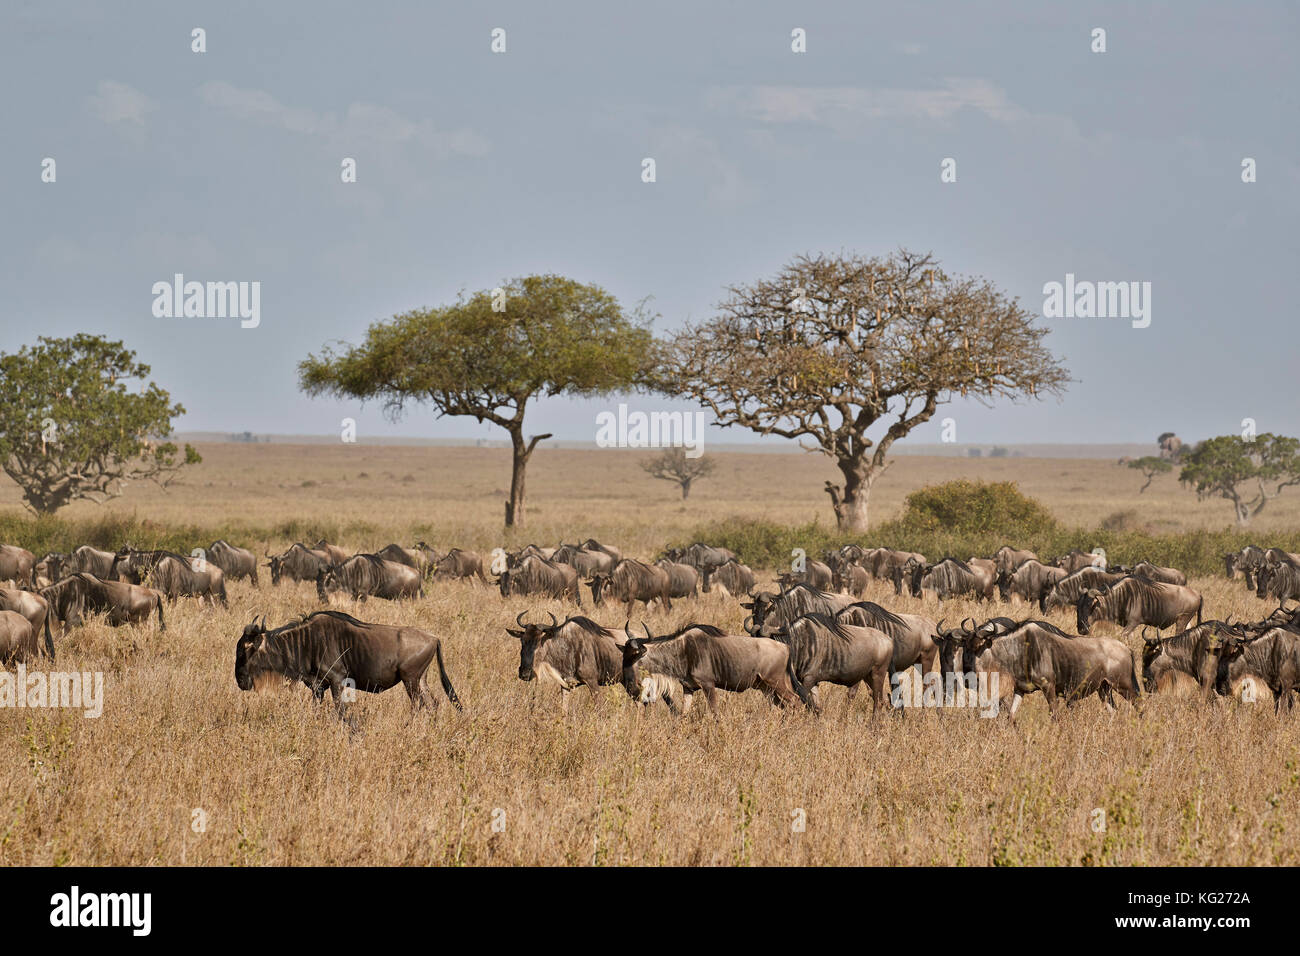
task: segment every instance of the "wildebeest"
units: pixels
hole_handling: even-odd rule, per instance
[[[1263,565],[1257,572],[1256,596],[1262,599],[1273,598],[1282,603],[1292,599],[1300,598],[1300,567],[1284,563]]]
[[[321,601],[328,602],[330,591],[346,590],[352,599],[364,601],[371,597],[393,600],[422,597],[423,593],[423,578],[415,568],[384,559],[375,554],[362,553],[350,557],[340,564],[321,569],[317,577],[317,593]]]
[[[1037,553],[1027,549],[1019,550],[1004,545],[995,552],[992,559],[998,572],[1012,573],[1027,561],[1038,561]]]
[[[805,559],[804,571],[789,570],[781,572],[777,577],[777,582],[782,588],[787,588],[796,584],[804,584],[822,590],[832,589],[834,577],[831,568],[825,563],[811,559]]]
[[[638,637],[630,633],[615,635],[623,658],[622,685],[633,701],[645,707],[661,699],[675,717],[690,712],[697,687],[690,684],[689,677],[685,672],[685,659],[670,642],[688,633],[695,633],[718,637],[725,636],[725,632],[715,626],[691,622],[668,634],[654,637],[644,623],[646,654],[641,660],[630,660],[625,652],[627,640]]]
[[[115,552],[99,550],[88,545],[82,545],[73,551],[64,570],[70,572],[87,572],[103,580],[113,580],[113,565],[117,556]]]
[[[21,615],[30,622],[34,633],[39,635],[44,631],[46,652],[53,661],[55,653],[51,635],[47,622],[49,607],[47,600],[38,593],[19,589],[0,589],[0,609],[12,611]]]
[[[831,588],[836,591],[847,593],[859,599],[865,593],[870,581],[870,576],[865,569],[845,559],[841,559],[831,565],[832,571]]]
[[[808,614],[765,634],[789,647],[789,665],[795,687],[801,685],[807,693],[801,695],[809,709],[820,712],[821,708],[817,698],[817,685],[822,682],[838,684],[851,689],[846,704],[846,714],[859,685],[865,681],[871,691],[874,715],[882,710],[889,698],[889,677],[895,646],[891,636],[874,627],[857,625],[820,614]]]
[[[1073,549],[1068,553],[1057,558],[1052,562],[1054,566],[1064,568],[1071,574],[1083,568],[1094,567],[1103,570],[1107,570],[1107,561],[1103,555],[1084,552],[1078,549]]]
[[[527,555],[514,567],[508,567],[497,579],[501,596],[505,598],[511,595],[542,595],[561,600],[568,598],[581,607],[580,579],[575,569],[568,565],[554,563],[536,555]]]
[[[57,552],[48,552],[37,561],[33,568],[33,578],[32,585],[38,588],[48,586],[66,575],[70,569],[69,560],[69,555]]]
[[[1179,585],[1187,585],[1186,575],[1177,568],[1158,566],[1144,560],[1133,566],[1131,573],[1155,582]]]
[[[48,604],[47,623],[52,617],[66,626],[79,626],[87,613],[107,613],[109,625],[117,627],[127,623],[135,624],[146,620],[151,613],[157,612],[160,632],[166,629],[163,614],[164,593],[156,589],[119,581],[104,581],[87,572],[76,572],[40,591],[40,595]]]
[[[729,549],[710,546],[700,542],[696,542],[683,549],[671,549],[665,552],[665,556],[674,561],[689,564],[701,572],[707,569],[720,567],[730,561],[739,561],[738,556]]]
[[[1068,573],[1053,585],[1046,596],[1039,604],[1044,611],[1076,606],[1079,598],[1086,590],[1105,588],[1123,579],[1126,575],[1107,571],[1099,568],[1087,567]]]
[[[1287,628],[1272,628],[1260,636],[1235,642],[1225,648],[1220,663],[1216,685],[1220,693],[1227,695],[1242,679],[1253,678],[1266,685],[1275,697],[1275,712],[1293,708],[1292,692],[1300,690],[1300,634]]]
[[[33,581],[33,573],[36,557],[31,551],[18,546],[6,544],[0,544],[0,581],[11,580],[21,585],[31,585]]]
[[[602,550],[587,550],[575,545],[562,544],[549,559],[556,563],[566,564],[574,568],[583,579],[598,573],[608,573],[616,562],[610,554]]]
[[[297,581],[315,581],[320,571],[331,564],[329,556],[322,550],[313,550],[300,543],[295,543],[282,554],[275,556],[268,555],[272,584],[278,584],[282,577]]]
[[[640,688],[642,674],[664,673],[680,683],[686,693],[703,689],[711,712],[717,716],[716,690],[741,692],[752,689],[762,689],[772,702],[787,706],[806,700],[807,694],[791,675],[787,645],[768,638],[703,633],[697,629],[668,640],[652,644],[632,637],[621,648],[622,679],[626,689]],[[650,657],[651,646],[655,653]]]
[[[580,543],[578,547],[586,551],[597,551],[602,552],[609,556],[614,564],[623,559],[623,553],[619,548],[612,546],[602,544],[593,538],[589,538]]]
[[[896,613],[872,602],[856,602],[838,609],[834,615],[835,619],[857,626],[875,628],[890,637],[894,647],[889,670],[891,676],[915,667],[915,678],[920,681],[926,672],[934,671],[938,651],[937,628],[934,621],[926,616]]]
[[[257,572],[257,558],[253,552],[233,545],[223,539],[219,539],[211,544],[206,550],[206,559],[220,568],[227,580],[236,580],[247,577],[254,587],[258,587]]]
[[[0,610],[0,665],[8,665],[19,661],[24,662],[39,658],[41,651],[36,634],[29,620],[19,613],[9,610]]]
[[[323,537],[316,544],[312,546],[312,550],[323,552],[326,556],[331,564],[340,564],[348,558],[349,554],[347,550],[343,548],[329,543]]]
[[[1279,548],[1269,548],[1264,553],[1266,565],[1276,565],[1281,564],[1290,565],[1294,567],[1300,568],[1300,555],[1293,553],[1287,552]]]
[[[787,624],[804,614],[819,613],[832,617],[854,600],[851,596],[823,591],[800,583],[777,594],[765,591],[755,594],[751,602],[741,602],[741,607],[751,612],[752,625],[746,629],[755,634],[765,623],[772,622],[777,625]]]
[[[699,574],[693,566],[672,561],[666,558],[662,558],[655,562],[655,565],[668,573],[670,582],[670,598],[684,598],[698,596],[699,580]]]
[[[1203,600],[1201,594],[1185,586],[1155,582],[1135,576],[1127,576],[1105,590],[1089,589],[1081,595],[1076,606],[1077,628],[1080,635],[1087,635],[1092,621],[1112,621],[1123,627],[1123,638],[1127,636],[1140,625],[1150,625],[1158,630],[1174,625],[1177,631],[1186,630],[1194,616],[1200,625]]]
[[[911,591],[913,597],[921,597],[924,589],[933,590],[940,601],[966,594],[974,594],[977,600],[992,600],[996,581],[995,572],[991,565],[972,566],[965,562],[952,557],[947,557],[934,565],[915,565],[912,572]]]
[[[507,628],[507,633],[520,641],[519,679],[525,681],[537,679],[560,686],[562,711],[567,714],[569,693],[580,686],[587,686],[594,697],[600,687],[620,683],[623,675],[621,646],[629,639],[628,631],[606,628],[583,616],[570,617],[561,623],[550,612],[551,625],[524,621],[525,612],[520,612],[516,619],[517,629]]]
[[[749,567],[733,559],[715,567],[711,566],[700,570],[702,593],[711,593],[715,586],[734,596],[741,596],[749,594],[757,584],[756,576]]]
[[[554,555],[559,549],[558,547],[540,547],[530,543],[518,551],[506,554],[506,566],[508,570],[519,566],[529,557],[538,557],[550,562]]]
[[[431,567],[430,561],[425,551],[419,547],[413,548],[406,548],[396,543],[391,543],[374,553],[382,559],[405,565],[414,569],[423,576],[427,575]]]
[[[592,592],[593,604],[600,606],[606,599],[626,603],[629,617],[637,601],[645,602],[648,612],[651,601],[658,601],[661,610],[670,611],[672,607],[670,576],[666,570],[631,559],[623,559],[607,574],[595,574],[588,583]]]
[[[437,561],[433,571],[434,578],[468,579],[475,578],[485,583],[487,579],[484,573],[482,558],[478,553],[458,548],[453,548]]]
[[[1144,688],[1148,694],[1153,694],[1181,674],[1197,684],[1203,697],[1208,699],[1214,692],[1220,660],[1225,647],[1235,636],[1224,621],[1207,621],[1169,637],[1149,637],[1143,632],[1144,644],[1142,655],[1142,676]]]
[[[228,603],[223,571],[215,563],[205,562],[200,570],[198,562],[173,552],[162,550],[141,551],[125,548],[118,552],[112,568],[113,576],[122,581],[158,589],[172,602],[179,597],[194,596],[214,605],[219,601],[225,607]]]
[[[1070,637],[1039,626],[1028,630],[1025,658],[1029,683],[1045,694],[1053,718],[1058,717],[1060,700],[1064,699],[1067,705],[1093,694],[1099,695],[1108,706],[1113,707],[1113,693],[1117,692],[1136,706],[1138,697],[1136,672],[1131,651],[1122,641],[1104,637]],[[1016,640],[1018,632],[1014,632],[1001,640]]]
[[[997,582],[1003,602],[1018,597],[1029,603],[1037,603],[1043,610],[1048,594],[1055,585],[1068,575],[1065,569],[1046,565],[1036,559],[1031,559],[1021,563],[1012,572],[1000,571]]]
[[[1254,575],[1265,563],[1265,553],[1263,549],[1253,545],[1247,545],[1239,551],[1224,555],[1226,574],[1229,579],[1234,579],[1238,570],[1244,574],[1247,588],[1255,588]]]
[[[340,717],[345,715],[345,688],[380,693],[402,682],[414,709],[439,703],[426,686],[425,675],[431,662],[437,661],[441,686],[448,699],[458,710],[463,709],[445,669],[440,638],[422,629],[363,622],[341,611],[323,610],[269,631],[264,621],[245,626],[236,646],[235,679],[240,690],[252,690],[261,675],[270,673],[307,684],[319,702],[328,688]]]

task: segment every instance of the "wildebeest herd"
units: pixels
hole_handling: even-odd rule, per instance
[[[988,558],[928,560],[919,553],[848,545],[775,576],[774,589],[760,589],[755,573],[733,552],[701,543],[666,551],[652,564],[624,556],[619,549],[592,540],[492,554],[491,570],[501,597],[517,595],[571,602],[580,613],[544,622],[525,610],[505,632],[520,643],[518,678],[558,684],[564,710],[574,689],[620,685],[642,706],[661,700],[675,715],[686,711],[698,690],[716,712],[717,691],[761,690],[774,704],[821,712],[817,686],[827,683],[848,687],[847,708],[865,683],[874,709],[908,706],[894,691],[905,673],[941,689],[943,704],[990,682],[1013,721],[1022,696],[1040,690],[1056,717],[1061,706],[1095,694],[1111,707],[1116,693],[1133,703],[1177,680],[1192,680],[1203,696],[1229,695],[1246,680],[1269,688],[1280,711],[1300,688],[1300,605],[1300,555],[1250,546],[1225,557],[1225,572],[1277,607],[1258,621],[1204,620],[1202,599],[1179,570],[1142,561],[1128,567],[1108,566],[1102,554],[1075,551],[1044,563],[1031,551],[1004,547]],[[226,580],[245,579],[258,588],[258,557],[221,539],[189,556],[161,549],[104,551],[88,546],[40,557],[18,546],[0,545],[0,600],[0,656],[6,664],[55,654],[55,625],[64,633],[98,614],[111,626],[145,625],[156,615],[159,631],[166,628],[164,607],[183,597],[227,605]],[[379,692],[403,683],[414,707],[437,703],[424,678],[436,660],[443,692],[458,709],[462,706],[446,670],[441,639],[422,628],[369,623],[328,607],[274,628],[254,618],[237,639],[235,683],[247,691],[265,675],[306,684],[320,701],[328,688],[341,715],[350,689]],[[323,540],[265,556],[272,586],[291,581],[313,582],[323,604],[338,592],[355,601],[419,599],[432,582],[456,579],[488,585],[482,556],[456,547],[441,553],[422,542],[354,555]],[[945,628],[945,620],[895,611],[864,598],[874,581],[917,598],[1036,603],[1040,612],[1074,608],[1076,635],[1042,619],[998,616]],[[630,624],[638,604],[647,616],[710,592],[733,596],[747,615],[737,632],[697,621],[656,635],[648,623]],[[625,624],[605,627],[582,613],[584,588],[594,608],[619,606]],[[1142,627],[1140,662],[1122,640],[1090,633],[1100,621],[1118,625],[1124,638]]]

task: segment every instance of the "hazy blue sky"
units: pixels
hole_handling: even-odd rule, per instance
[[[189,411],[178,428],[325,434],[354,414],[361,434],[504,437],[499,430],[418,410],[393,427],[376,408],[307,399],[295,390],[295,362],[330,339],[358,340],[369,322],[525,273],[554,271],[603,285],[628,303],[651,295],[663,329],[708,315],[727,285],[769,275],[796,253],[821,250],[883,254],[900,245],[936,252],[949,270],[985,274],[1039,312],[1045,283],[1065,278],[1152,282],[1152,325],[1136,330],[1124,319],[1052,319],[1049,342],[1078,380],[1061,403],[946,406],[914,439],[936,442],[942,416],[957,418],[959,442],[1146,441],[1168,428],[1187,438],[1237,431],[1242,417],[1293,435],[1300,424],[1300,331],[1295,300],[1300,196],[1300,5],[1293,3],[582,3],[39,3],[6,2],[0,15],[3,145],[0,149],[0,350],[11,351],[41,334],[102,333],[125,339]],[[261,327],[241,330],[237,320],[154,318],[151,285],[180,272],[190,279],[261,281]],[[533,408],[530,431],[593,440],[596,405],[554,401]],[[340,183],[342,157],[357,158],[358,183]],[[957,159],[957,183],[940,183],[942,158]],[[658,182],[640,182],[641,159],[656,158]],[[506,29],[507,53],[489,52],[492,28]],[[207,30],[207,53],[191,53],[191,28]],[[1090,52],[1092,28],[1107,30],[1107,53]],[[57,183],[40,182],[42,158],[57,160]],[[791,53],[790,31],[807,30],[807,53]],[[1242,158],[1256,159],[1258,182],[1241,182]],[[713,440],[751,440],[732,428]]]

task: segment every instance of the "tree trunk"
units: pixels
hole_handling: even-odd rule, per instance
[[[688,498],[692,482],[690,479],[680,480],[682,492],[682,499],[684,500]]]
[[[831,497],[837,523],[837,530],[844,532],[866,532],[868,525],[868,503],[871,486],[871,468],[852,460],[842,460],[838,463],[845,480],[843,488],[827,481],[826,490]]]
[[[516,427],[508,428],[512,442],[512,475],[510,496],[505,505],[505,523],[507,527],[522,527],[524,523],[526,472],[526,467],[533,451],[539,441],[552,437],[550,433],[534,436],[525,442],[521,423]]]

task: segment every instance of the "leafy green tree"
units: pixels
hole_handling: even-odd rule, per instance
[[[467,416],[502,427],[510,436],[513,450],[511,488],[504,519],[508,527],[524,523],[526,465],[538,442],[552,436],[545,434],[524,437],[526,407],[534,397],[601,395],[639,387],[655,360],[655,343],[641,306],[626,312],[614,297],[598,286],[555,275],[516,278],[498,290],[480,292],[449,305],[411,311],[371,325],[361,346],[324,347],[320,355],[311,354],[299,366],[300,387],[311,395],[383,401],[386,414],[396,422],[410,403],[431,405],[438,416]]]
[[[1139,489],[1139,493],[1143,493],[1157,475],[1171,472],[1174,466],[1170,460],[1154,456],[1145,456],[1140,458],[1128,460],[1125,464],[1130,468],[1141,471],[1147,479],[1143,486]]]
[[[167,487],[184,465],[197,463],[202,459],[189,444],[182,454],[175,444],[167,440],[172,434],[171,419],[185,413],[182,405],[172,403],[168,393],[152,382],[140,387],[127,387],[146,380],[151,370],[120,342],[81,333],[70,338],[38,337],[38,344],[0,358],[0,467],[22,488],[25,504],[35,514],[51,514],[72,501],[82,499],[101,502],[120,496],[129,481],[147,479]]]
[[[1300,439],[1261,432],[1250,442],[1237,435],[1220,436],[1203,441],[1190,450],[1183,448],[1179,481],[1195,490],[1199,498],[1220,497],[1232,502],[1238,525],[1244,526],[1287,487],[1300,483]]]

